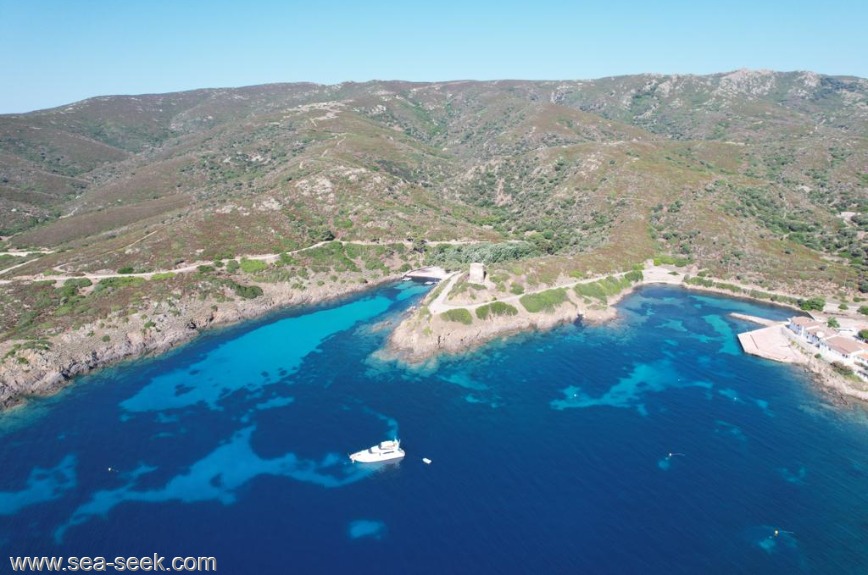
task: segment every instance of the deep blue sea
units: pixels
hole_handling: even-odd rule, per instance
[[[0,573],[10,572],[6,555],[103,556],[215,556],[221,573],[409,573],[826,574],[868,573],[868,419],[862,409],[833,407],[800,370],[742,354],[735,334],[756,327],[728,316],[733,310],[775,319],[789,316],[789,310],[662,287],[645,287],[619,304],[619,319],[604,326],[569,325],[547,333],[520,336],[423,369],[411,369],[376,359],[392,323],[429,288],[405,282],[325,307],[296,310],[207,335],[169,355],[123,365],[82,379],[59,395],[0,416]],[[398,464],[352,465],[345,454],[398,435],[408,456]]]

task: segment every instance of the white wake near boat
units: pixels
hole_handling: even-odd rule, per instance
[[[353,462],[364,463],[374,463],[403,458],[406,454],[400,447],[400,440],[396,439],[383,441],[376,445],[364,450],[348,455]]]

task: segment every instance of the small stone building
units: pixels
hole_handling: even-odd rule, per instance
[[[471,263],[470,266],[469,277],[468,282],[476,284],[483,284],[485,280],[486,273],[484,264],[480,263]]]

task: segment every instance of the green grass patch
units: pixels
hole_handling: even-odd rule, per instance
[[[264,270],[269,266],[265,262],[258,260],[251,260],[246,258],[242,258],[240,262],[240,269],[245,273],[250,274],[259,272]]]
[[[448,321],[456,322],[468,325],[472,324],[473,319],[469,311],[464,308],[457,308],[455,309],[451,309],[441,314],[441,317]]]
[[[773,302],[794,305],[798,305],[800,300],[788,296],[773,294],[759,290],[753,289],[747,290],[737,285],[724,282],[715,281],[707,277],[693,277],[687,276],[684,281],[685,284],[709,288],[714,288],[728,291],[735,294],[746,295],[755,299],[772,301]]]
[[[116,277],[114,278],[107,278],[100,281],[94,289],[94,291],[100,291],[111,288],[121,288],[131,286],[140,286],[145,283],[146,280],[140,277]]]
[[[684,267],[690,263],[690,259],[686,257],[678,257],[666,254],[655,256],[653,261],[655,266],[666,265],[673,265],[677,267]]]
[[[512,305],[502,302],[493,302],[476,308],[476,316],[480,319],[484,320],[489,317],[502,316],[512,316],[517,315],[518,309]]]
[[[580,296],[585,298],[596,299],[603,303],[607,303],[607,297],[605,291],[599,282],[593,282],[591,283],[587,283],[577,284],[574,288],[575,293]]]
[[[609,276],[595,282],[578,284],[574,288],[575,293],[584,298],[595,299],[604,304],[608,302],[608,298],[619,294],[633,284],[642,280],[643,276],[642,272],[638,270],[633,270],[618,278],[613,276]]]
[[[529,313],[551,312],[558,306],[568,300],[565,288],[557,288],[534,294],[528,294],[521,297],[519,301]]]
[[[73,278],[65,281],[63,286],[71,286],[77,288],[75,289],[89,287],[93,285],[91,280],[87,278]]]
[[[299,256],[307,260],[309,266],[313,271],[322,272],[334,271],[338,272],[343,271],[359,272],[360,270],[354,261],[348,255],[347,248],[340,242],[334,241],[312,249],[306,250],[300,253]],[[349,244],[348,247],[351,255],[358,255],[363,252],[362,247]]]
[[[176,274],[173,272],[159,272],[161,273],[156,273],[152,275],[151,279],[155,281],[166,280],[174,278]]]

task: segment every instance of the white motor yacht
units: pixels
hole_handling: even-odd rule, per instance
[[[400,447],[400,440],[396,439],[383,441],[376,445],[367,449],[354,453],[349,456],[353,462],[366,463],[380,462],[395,459],[403,458],[405,453]]]

